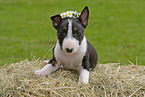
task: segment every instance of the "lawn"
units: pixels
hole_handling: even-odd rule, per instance
[[[14,62],[18,62],[27,58],[31,60],[36,56],[37,59],[39,56],[41,60],[46,53],[56,42],[56,32],[51,23],[50,16],[69,10],[75,10],[79,12],[83,9],[83,7],[87,5],[90,10],[90,16],[89,25],[86,29],[85,34],[88,40],[93,44],[97,51],[99,56],[99,63],[114,63],[119,62],[122,64],[128,64],[128,60],[136,64],[141,65],[145,65],[145,10],[144,12],[145,6],[145,1],[143,0],[84,0],[64,0],[66,1],[55,0],[0,0],[0,66]],[[50,59],[52,56],[52,52],[49,52],[45,59]]]

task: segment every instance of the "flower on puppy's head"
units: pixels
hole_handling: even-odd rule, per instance
[[[63,18],[61,19],[68,18],[79,18],[79,17],[81,13],[77,13],[77,11],[66,11],[68,12],[64,12],[59,15]]]

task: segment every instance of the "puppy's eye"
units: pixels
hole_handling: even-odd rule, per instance
[[[82,35],[81,34],[78,30],[75,34],[78,36]]]
[[[64,30],[63,30],[59,32],[61,36],[65,36],[65,34],[66,34]]]
[[[63,30],[59,33],[62,35],[64,35],[64,31]]]
[[[62,36],[65,36],[66,34],[67,28],[65,27],[58,33]]]

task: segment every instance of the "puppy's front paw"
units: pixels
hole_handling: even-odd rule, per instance
[[[48,74],[46,70],[42,69],[38,70],[37,70],[33,73],[39,76],[47,76]]]
[[[78,84],[88,84],[89,83],[88,80],[82,80],[80,78]]]
[[[39,70],[37,70],[33,73],[39,76],[45,76],[51,73],[53,69],[53,66],[50,64],[48,64],[41,69]]]
[[[44,64],[48,64],[49,60],[44,60],[43,62]]]
[[[80,71],[79,82],[78,84],[84,83],[82,84],[88,84],[89,82],[89,71],[85,69],[81,69]]]

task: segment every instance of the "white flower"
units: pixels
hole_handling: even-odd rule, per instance
[[[66,18],[79,18],[80,14],[81,13],[77,13],[77,11],[66,11],[68,12],[64,12],[59,15],[63,18],[61,19]]]
[[[63,18],[62,19],[67,17],[67,14],[66,13],[62,13],[59,15]]]
[[[69,16],[70,18],[73,17],[72,12],[73,11],[67,11],[68,18]]]

